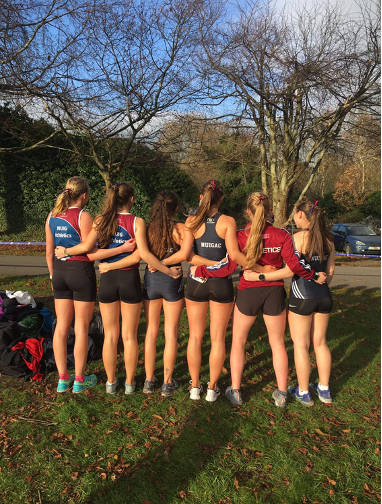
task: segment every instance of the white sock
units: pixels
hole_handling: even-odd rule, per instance
[[[308,391],[304,391],[300,389],[299,390],[299,395],[303,395],[308,394]]]
[[[329,386],[325,386],[321,385],[320,381],[318,384],[318,388],[323,391],[325,390],[329,390]]]
[[[112,385],[116,384],[117,380],[113,383],[109,383],[107,380],[107,385]]]

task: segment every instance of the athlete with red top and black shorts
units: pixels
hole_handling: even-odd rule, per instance
[[[285,325],[286,317],[284,284],[282,280],[270,281],[265,280],[270,276],[288,277],[288,272],[284,271],[264,274],[260,274],[260,281],[250,281],[251,271],[246,271],[240,279],[233,318],[233,337],[230,357],[232,385],[226,389],[226,396],[233,404],[238,405],[242,404],[240,385],[245,362],[245,346],[249,331],[261,309],[266,325],[270,344],[272,349],[273,361],[278,387],[273,393],[273,398],[277,407],[284,407],[286,403],[287,391],[288,361],[284,340]],[[256,269],[258,264],[263,267],[267,265],[278,269],[282,268],[283,259],[291,270],[307,279],[315,279],[324,283],[326,275],[322,273],[317,274],[310,266],[301,262],[295,252],[291,238],[288,232],[282,229],[276,228],[266,221],[269,210],[269,199],[258,191],[249,197],[247,204],[247,210],[251,223],[245,229],[238,232],[237,236],[240,250],[246,254],[246,270]],[[215,275],[220,273],[209,271],[205,268],[200,271],[196,270],[195,275]]]

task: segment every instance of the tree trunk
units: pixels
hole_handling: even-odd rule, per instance
[[[285,227],[287,219],[287,209],[288,195],[288,191],[286,191],[273,198],[273,203],[274,225],[276,227]]]

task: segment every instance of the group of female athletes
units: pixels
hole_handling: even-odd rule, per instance
[[[54,293],[57,322],[53,340],[53,345],[59,376],[57,392],[65,392],[73,386],[73,393],[82,392],[98,383],[95,375],[85,376],[88,345],[88,329],[96,298],[96,281],[93,261],[98,259],[101,278],[98,296],[104,331],[103,360],[107,376],[106,393],[115,395],[118,385],[116,373],[118,339],[121,332],[123,342],[126,377],[124,386],[126,395],[135,393],[135,375],[138,358],[137,332],[143,298],[146,321],[146,335],[144,347],[145,379],[142,392],[149,394],[154,392],[156,384],[155,372],[156,346],[162,307],[164,314],[164,376],[161,394],[169,397],[180,385],[173,375],[177,354],[178,327],[185,298],[189,327],[187,358],[191,378],[190,399],[199,400],[203,392],[200,376],[203,338],[209,307],[211,348],[209,359],[210,376],[205,399],[213,403],[220,394],[218,383],[226,355],[225,336],[234,303],[234,292],[231,275],[239,264],[242,268],[233,315],[232,345],[230,359],[232,382],[224,394],[233,405],[242,405],[240,386],[245,362],[245,346],[250,329],[261,311],[268,331],[277,383],[277,388],[272,395],[276,407],[285,407],[288,393],[307,407],[313,405],[311,391],[324,403],[332,403],[329,383],[331,356],[325,339],[332,303],[329,284],[334,272],[334,243],[317,204],[304,199],[296,204],[294,219],[300,231],[294,235],[294,245],[287,231],[274,227],[267,221],[270,210],[269,198],[260,192],[249,195],[246,210],[249,222],[245,229],[237,231],[235,219],[219,212],[223,191],[220,182],[213,179],[204,184],[198,208],[183,224],[174,220],[178,209],[177,196],[169,190],[159,193],[152,207],[149,224],[130,213],[134,200],[134,188],[125,182],[114,184],[108,192],[103,211],[92,221],[91,215],[83,210],[89,199],[89,186],[82,177],[71,177],[58,197],[56,204],[46,221],[46,256]],[[287,389],[288,361],[284,340],[286,317],[285,293],[283,279],[293,276],[289,301],[289,326],[294,345],[294,353],[298,384]],[[67,368],[67,335],[74,315],[75,338],[75,375],[69,375]],[[310,367],[309,347],[312,342],[316,356],[319,382],[309,385]],[[142,293],[138,267],[141,259],[147,263]],[[185,293],[181,263],[186,259],[190,264]]]

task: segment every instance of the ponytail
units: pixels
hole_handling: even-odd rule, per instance
[[[196,212],[192,217],[191,223],[188,226],[190,231],[194,233],[200,228],[207,218],[210,211],[211,207],[218,206],[220,201],[223,196],[223,192],[221,182],[215,179],[211,179],[203,185],[202,192],[203,197],[198,208]]]
[[[333,240],[333,234],[328,230],[323,213],[320,207],[317,206],[318,200],[314,203],[306,199],[303,199],[296,203],[295,210],[296,212],[303,211],[307,220],[309,221],[309,231],[307,244],[305,250],[305,254],[309,262],[313,254],[317,254],[320,258],[320,262],[324,260],[324,255],[330,253],[330,245]]]
[[[117,232],[118,226],[118,218],[117,220],[118,207],[125,206],[131,199],[134,195],[134,189],[132,185],[125,182],[121,182],[113,185],[108,191],[102,213],[96,217],[95,224],[98,240],[98,244],[100,248],[106,248],[111,242],[113,235]]]
[[[75,176],[68,179],[66,183],[65,189],[61,190],[57,198],[56,203],[52,211],[52,216],[55,217],[59,214],[66,212],[71,205],[73,203],[80,198],[83,193],[89,194],[89,186],[86,180],[79,176]]]
[[[249,231],[247,243],[243,251],[246,255],[246,262],[245,269],[252,269],[260,258],[263,252],[263,240],[262,236],[270,209],[270,205],[268,197],[260,192],[255,192],[249,196],[247,203],[247,208],[252,214],[252,222]]]
[[[147,238],[150,251],[159,259],[164,258],[170,248],[174,247],[174,237],[173,239],[174,224],[173,219],[176,213],[178,206],[178,198],[172,191],[166,190],[159,193],[152,206],[149,224],[147,227]]]

